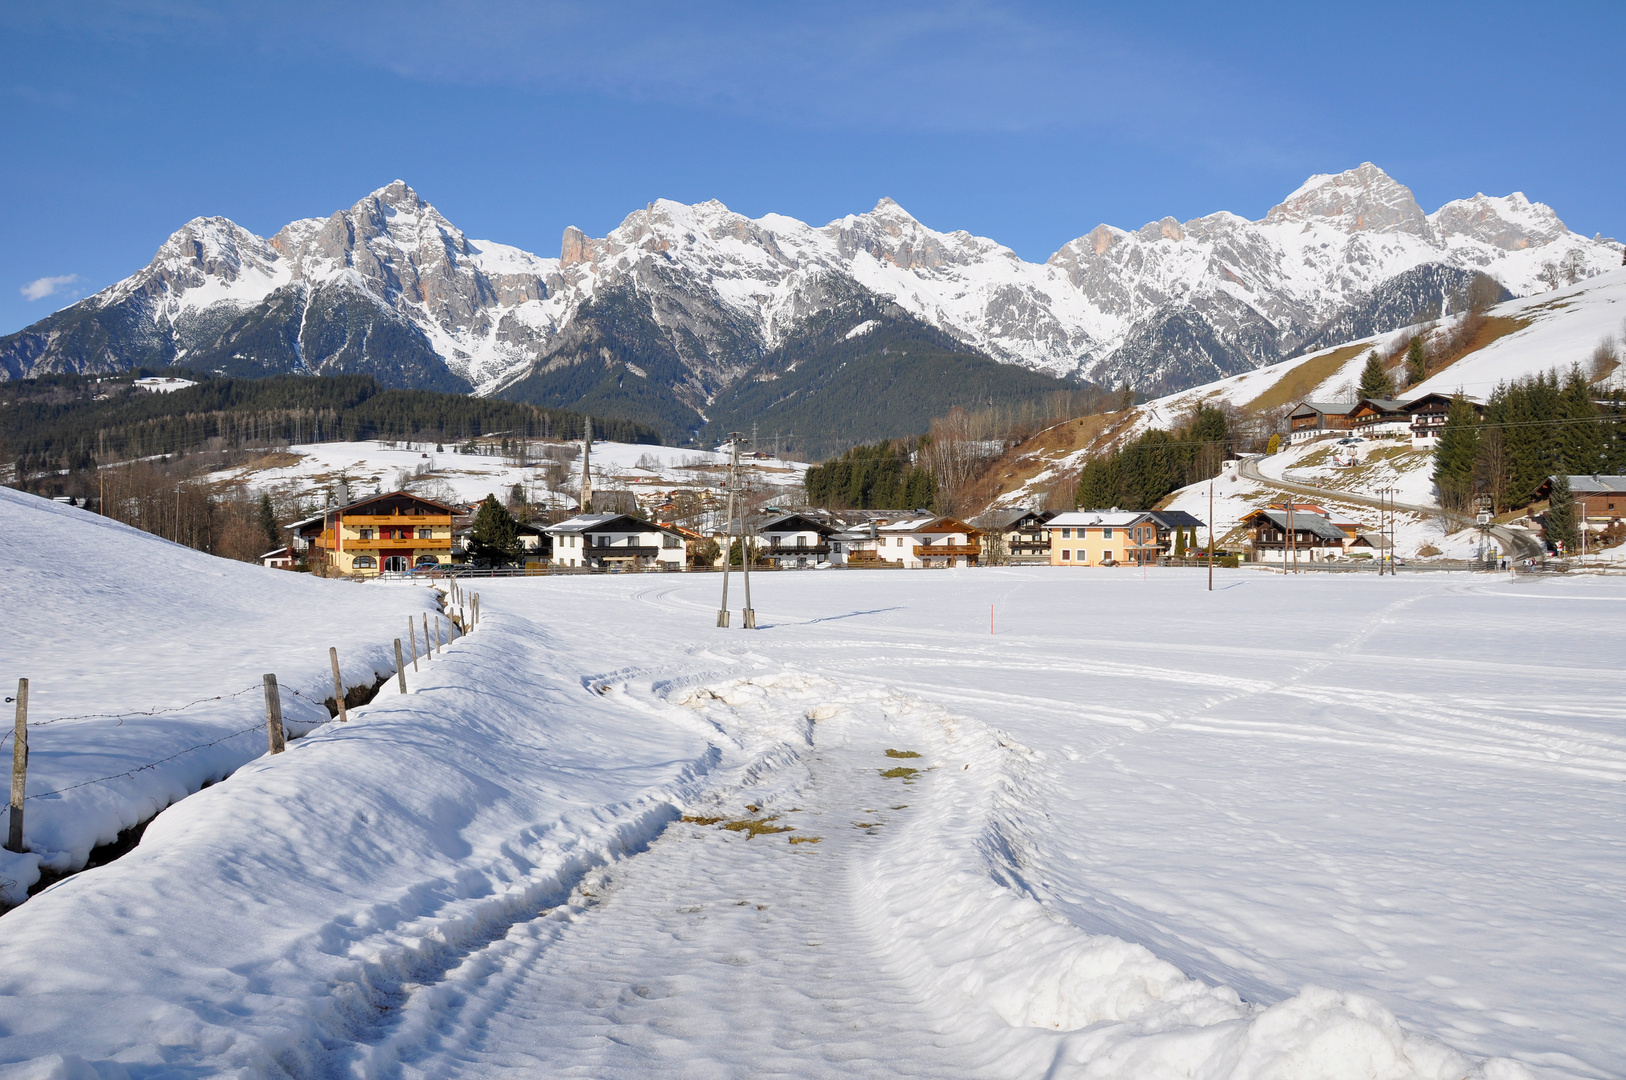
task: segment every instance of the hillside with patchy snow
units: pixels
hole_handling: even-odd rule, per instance
[[[1484,313],[1492,320],[1487,342],[1401,392],[1403,400],[1427,393],[1462,393],[1484,401],[1499,383],[1579,365],[1600,394],[1626,388],[1626,366],[1597,354],[1618,356],[1626,338],[1626,268],[1617,268],[1571,286],[1499,304]],[[1043,437],[1012,453],[1012,477],[994,505],[1033,505],[1091,456],[1124,443],[1150,428],[1174,429],[1200,405],[1227,407],[1271,415],[1302,400],[1352,401],[1370,351],[1393,352],[1424,326],[1412,326],[1377,334],[1152,400],[1093,428],[1090,437],[1070,446],[1046,445]],[[1412,502],[1436,502],[1431,484],[1419,484]],[[1460,317],[1436,324],[1434,332],[1449,332]]]

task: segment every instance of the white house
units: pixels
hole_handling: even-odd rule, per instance
[[[965,522],[949,517],[916,517],[878,526],[876,553],[879,559],[911,568],[976,566],[981,558],[980,531]]]
[[[813,517],[796,513],[787,513],[766,521],[757,531],[763,547],[763,555],[778,568],[800,568],[820,566],[832,562],[840,562],[839,557],[834,560],[831,539],[838,531]]]
[[[565,567],[678,570],[687,569],[685,539],[678,530],[623,514],[589,514],[577,516],[547,527],[545,531],[552,539],[552,564]]]

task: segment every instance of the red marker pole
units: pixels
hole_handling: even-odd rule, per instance
[[[990,604],[990,634],[994,635],[994,605]]]

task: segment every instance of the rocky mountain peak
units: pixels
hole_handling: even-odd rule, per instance
[[[1405,232],[1421,235],[1429,234],[1428,220],[1409,188],[1395,181],[1376,165],[1366,161],[1356,168],[1337,174],[1322,174],[1311,177],[1281,203],[1271,209],[1263,220],[1265,224],[1284,224],[1327,225],[1352,234],[1360,232]]]
[[[1570,231],[1547,204],[1531,201],[1520,191],[1504,197],[1489,197],[1480,192],[1471,198],[1449,202],[1429,217],[1439,235],[1447,240],[1463,236],[1508,251],[1519,251],[1563,238]]]

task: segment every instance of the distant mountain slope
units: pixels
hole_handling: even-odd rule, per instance
[[[0,341],[0,374],[10,378],[55,371],[103,372],[174,363],[221,374],[366,372],[393,386],[499,392],[545,402],[596,402],[682,432],[775,350],[807,333],[808,320],[856,295],[870,295],[993,360],[1058,376],[1158,393],[1252,370],[1331,339],[1405,325],[1431,309],[1449,311],[1469,274],[1489,273],[1512,295],[1529,295],[1585,279],[1621,264],[1620,243],[1572,234],[1549,207],[1514,195],[1458,200],[1426,215],[1407,189],[1372,164],[1312,178],[1257,222],[1222,212],[1180,223],[1169,217],[1131,232],[1103,225],[1066,244],[1044,263],[1028,263],[991,239],[927,228],[890,199],[818,228],[780,214],[749,219],[714,201],[690,206],[662,200],[635,211],[603,239],[566,229],[558,259],[468,237],[400,180],[327,218],[294,221],[266,240],[221,217],[194,219],[169,238],[146,269]]]

